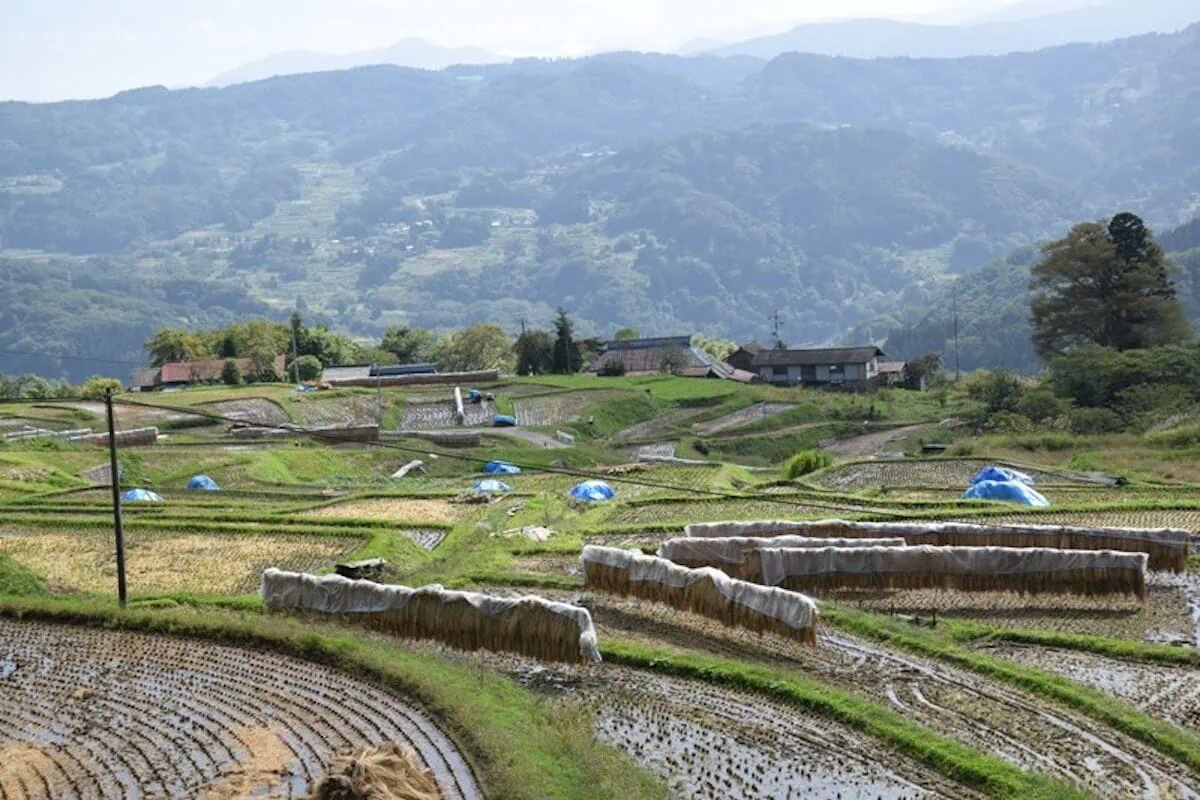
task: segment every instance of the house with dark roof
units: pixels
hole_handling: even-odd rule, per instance
[[[767,346],[757,341],[752,341],[741,346],[728,357],[725,362],[736,369],[753,372],[753,361],[755,356],[767,349]]]
[[[752,365],[757,377],[766,382],[790,386],[838,386],[848,388],[868,388],[877,384],[881,357],[885,355],[880,348],[873,346],[856,347],[782,350],[763,350],[755,356]]]
[[[686,377],[706,377],[749,382],[753,377],[752,373],[736,369],[728,364],[693,346],[691,336],[677,336],[628,340],[607,341],[589,369],[591,373],[598,374],[619,364],[626,376],[654,375],[669,372]]]
[[[225,362],[231,360],[238,366],[242,375],[252,375],[254,368],[254,362],[248,358],[236,358],[232,359],[206,359],[165,363],[159,367],[134,369],[132,386],[142,391],[178,388],[192,384],[207,383],[215,383],[221,380]],[[273,365],[275,374],[281,377],[285,376],[286,355],[279,355],[274,358]]]

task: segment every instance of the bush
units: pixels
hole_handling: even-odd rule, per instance
[[[114,395],[119,394],[122,390],[121,382],[117,379],[98,376],[92,376],[87,379],[80,391],[80,397],[87,400],[104,400],[110,390]]]
[[[1017,412],[1024,390],[1020,380],[1014,375],[1005,371],[988,372],[971,375],[970,381],[967,385],[967,394],[970,399],[982,404],[987,415],[991,415],[1000,412]]]
[[[1025,433],[1032,430],[1033,424],[1029,418],[1021,414],[1007,411],[1000,411],[992,414],[985,419],[983,426],[988,432],[1005,433]]]
[[[1147,441],[1158,446],[1179,449],[1200,446],[1200,423],[1192,423],[1171,429],[1150,434],[1146,437]]]
[[[1154,424],[1178,415],[1188,414],[1196,408],[1196,402],[1190,387],[1167,384],[1144,384],[1122,390],[1115,397],[1114,408],[1130,425],[1143,428],[1147,428]]]
[[[1069,416],[1069,426],[1071,431],[1076,434],[1100,434],[1119,432],[1125,427],[1125,423],[1121,416],[1111,409],[1103,408],[1080,408],[1072,411]]]
[[[300,382],[317,380],[321,377],[323,370],[323,366],[319,359],[311,355],[305,355],[296,360],[295,364]]]
[[[222,369],[221,378],[222,382],[228,386],[239,386],[242,382],[242,376],[241,371],[238,365],[234,360],[230,359],[225,361]]]
[[[818,450],[806,450],[796,454],[785,463],[784,470],[784,477],[788,480],[792,480],[828,467],[832,465],[833,459],[829,454]]]
[[[602,377],[623,377],[626,373],[626,368],[622,360],[616,359],[609,359],[602,364],[598,371],[598,375]]]
[[[1017,407],[1017,412],[1032,422],[1039,424],[1055,420],[1064,413],[1066,406],[1048,387],[1041,387],[1026,393],[1019,401]]]

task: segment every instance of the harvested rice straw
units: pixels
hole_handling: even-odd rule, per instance
[[[878,590],[942,589],[975,592],[1007,591],[1022,594],[1133,595],[1145,600],[1147,554],[1041,548],[961,547],[937,547],[925,545],[900,548],[874,548],[760,549],[747,551],[745,569],[756,569],[765,585],[815,592],[843,589]]]
[[[995,525],[947,522],[859,522],[832,519],[816,521],[770,521],[702,523],[685,526],[686,537],[771,537],[783,535],[796,536],[857,538],[902,537],[911,545],[964,546],[991,546],[1025,548],[1041,547],[1074,550],[1107,550],[1149,554],[1149,569],[1160,571],[1185,572],[1187,567],[1190,535],[1186,530],[1042,525]]]
[[[657,555],[678,565],[690,568],[714,567],[735,578],[758,583],[760,570],[745,570],[745,551],[763,548],[812,548],[835,547],[853,548],[870,547],[902,547],[907,545],[903,538],[863,539],[853,538],[811,538],[800,536],[781,536],[764,538],[742,537],[716,538],[670,538],[660,546]]]
[[[515,652],[547,661],[596,662],[601,661],[592,620],[587,609],[538,597],[500,598],[469,592],[448,591],[439,585],[414,588],[351,580],[335,575],[319,577],[270,569],[264,571],[261,592],[267,608],[339,614],[379,631],[407,638],[435,640],[459,649]]]
[[[314,791],[306,800],[443,800],[443,795],[431,771],[424,769],[411,750],[397,743],[388,743],[366,748],[352,755],[339,755],[317,784]]]
[[[809,644],[815,644],[817,608],[814,601],[799,593],[733,579],[721,571],[712,568],[690,569],[676,565],[667,560],[627,550],[589,546],[584,548],[582,558],[586,588],[657,602],[714,619],[728,626],[746,628],[760,633],[769,632]]]

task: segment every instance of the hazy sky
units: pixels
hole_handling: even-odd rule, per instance
[[[201,84],[224,71],[275,52],[297,49],[344,52],[381,47],[406,37],[421,37],[443,45],[477,45],[508,55],[575,55],[615,48],[672,50],[693,37],[732,39],[782,30],[804,21],[869,16],[958,20],[1015,2],[1011,0],[669,0],[0,0],[0,99],[47,100],[104,96],[127,88],[155,84],[174,86]]]

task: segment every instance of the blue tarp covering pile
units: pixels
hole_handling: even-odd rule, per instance
[[[213,492],[221,490],[218,484],[210,477],[206,475],[196,475],[189,480],[187,487],[188,491],[208,491]]]
[[[496,415],[493,420],[493,427],[512,427],[517,425],[517,421],[515,417],[507,415]]]
[[[1049,507],[1050,503],[1046,498],[1030,486],[1020,481],[1004,481],[982,480],[973,484],[964,495],[964,499],[984,500],[1019,503],[1030,507]]]
[[[612,499],[615,494],[614,490],[607,484],[601,481],[592,480],[578,484],[569,490],[569,496],[576,500],[591,502],[603,502]]]
[[[989,466],[982,469],[971,479],[970,484],[974,485],[982,481],[1009,482],[1018,482],[1030,486],[1036,485],[1034,478],[1024,473],[1005,467]]]
[[[484,465],[483,472],[486,474],[521,474],[521,468],[503,461],[491,461]]]
[[[143,489],[131,489],[122,494],[121,498],[123,502],[162,502],[162,497],[153,492]]]
[[[468,401],[476,404],[482,402],[482,393],[477,389],[470,389],[468,392]]]
[[[485,479],[475,483],[473,487],[476,491],[489,492],[512,492],[511,487],[500,481],[493,479]]]

